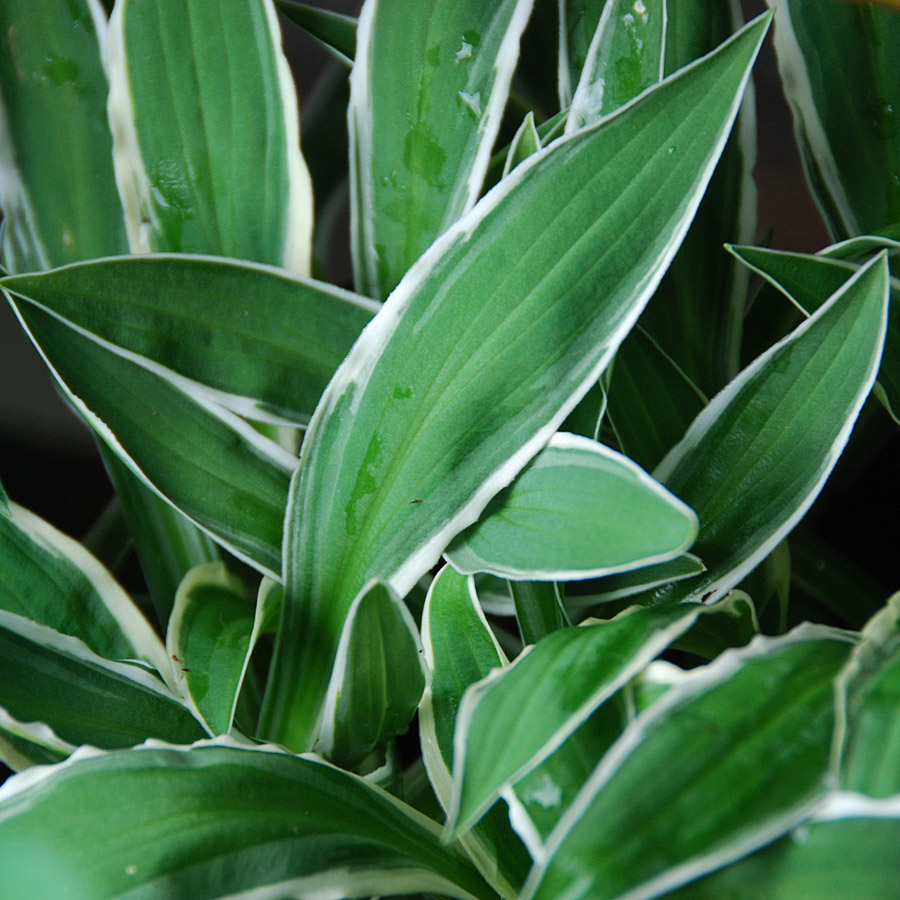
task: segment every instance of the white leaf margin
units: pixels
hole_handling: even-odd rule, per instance
[[[823,487],[848,441],[858,416],[876,380],[886,331],[890,285],[887,275],[886,253],[882,253],[860,269],[810,317],[800,324],[797,328],[758,357],[724,388],[710,402],[697,416],[679,443],[675,445],[653,471],[653,477],[665,484],[683,458],[689,455],[739,391],[784,347],[798,340],[851,289],[873,268],[880,265],[884,267],[884,285],[878,349],[873,355],[867,372],[844,424],[838,433],[823,463],[819,474],[804,500],[794,511],[757,549],[736,566],[723,574],[713,583],[706,582],[683,600],[699,599],[699,594],[723,594],[736,585],[770,553],[804,516]]]
[[[535,864],[523,888],[521,900],[531,900],[537,891],[544,874],[554,855],[595,797],[621,766],[641,744],[646,734],[667,717],[672,708],[729,680],[749,661],[790,645],[804,642],[829,640],[855,644],[857,635],[832,627],[804,622],[789,633],[775,638],[759,635],[743,648],[728,650],[711,663],[695,671],[681,683],[677,682],[633,721],[603,758],[543,844],[536,848]],[[740,836],[728,845],[712,853],[692,858],[618,896],[614,900],[650,900],[714,870],[721,868],[763,847],[805,821],[821,807],[829,786],[823,783],[821,792]]]

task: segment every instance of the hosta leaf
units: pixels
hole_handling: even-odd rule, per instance
[[[861,640],[839,683],[839,699],[843,705],[847,722],[842,736],[841,757],[841,786],[847,790],[879,798],[900,794],[900,671],[900,595],[895,594],[884,608],[863,628]]]
[[[562,0],[559,5],[560,15],[560,48],[558,81],[560,106],[565,109],[572,103],[572,96],[581,76],[592,40],[599,24],[607,0]]]
[[[575,612],[606,603],[622,600],[668,583],[694,577],[705,571],[705,567],[699,558],[689,553],[668,562],[631,571],[588,582],[569,584],[566,596],[566,607]]]
[[[167,647],[176,683],[184,696],[188,697],[198,715],[212,734],[227,734],[230,730],[250,655],[264,621],[270,617],[272,611],[266,607],[279,601],[271,591],[261,592],[256,608],[249,602],[242,582],[228,572],[223,563],[212,563],[196,567],[187,574],[179,587],[167,635]]]
[[[900,159],[900,142],[895,111],[900,107],[900,92],[895,75],[895,65],[900,46],[900,21],[895,11],[872,4],[822,4],[800,0],[786,0],[777,4],[775,43],[782,82],[793,113],[795,132],[808,179],[834,237],[852,237],[900,221],[900,188],[896,176]]]
[[[285,18],[297,25],[317,40],[337,58],[348,66],[352,66],[356,47],[356,34],[357,24],[354,18],[327,9],[323,9],[293,0],[276,0],[276,5]]]
[[[465,574],[484,572],[514,579],[559,580],[596,577],[662,562],[682,554],[696,537],[697,521],[691,510],[659,485],[629,459],[588,438],[557,433],[508,488],[495,496],[483,512],[480,520],[453,540],[445,555],[457,570]]]
[[[855,794],[837,792],[829,796],[823,809],[811,820],[803,823],[787,836],[756,853],[666,896],[667,900],[720,900],[727,897],[742,900],[845,900],[850,897],[864,897],[868,900],[893,900],[897,892],[897,846],[900,839],[900,806],[894,797],[888,804],[870,800]]]
[[[752,84],[745,95],[739,118],[682,247],[642,319],[642,324],[701,390],[710,396],[724,386],[738,372],[743,318],[749,277],[721,248],[726,241],[749,242],[756,232],[756,189],[752,178],[756,149],[756,119]],[[738,27],[743,20],[739,0],[709,4],[704,0],[682,0],[667,4],[665,71],[670,74],[710,50]]]
[[[836,291],[846,283],[860,267],[855,264],[821,256],[784,252],[755,247],[731,247],[731,252],[751,268],[759,273],[807,313],[814,312]],[[880,397],[886,401],[886,406],[895,421],[900,421],[900,313],[895,304],[890,304],[888,316],[888,327],[879,374]],[[900,280],[891,278],[891,291],[900,289]]]
[[[639,324],[628,336],[618,351],[612,370],[607,413],[622,451],[650,472],[681,438],[692,421],[708,401],[700,391]]]
[[[78,640],[10,613],[0,611],[0,707],[19,722],[39,721],[48,725],[59,739],[75,745],[86,744],[106,748],[126,747],[141,742],[149,736],[180,742],[192,741],[204,736],[204,731],[183,703],[154,676],[137,666],[109,661],[97,656]]]
[[[705,660],[712,660],[727,649],[745,646],[754,637],[761,632],[755,607],[750,597],[742,591],[732,590],[714,606],[718,614],[714,620],[707,616],[700,616],[690,628],[673,643],[673,649],[686,651]]]
[[[701,63],[687,69],[602,124],[558,141],[519,166],[423,256],[369,326],[323,396],[307,436],[287,520],[285,625],[275,659],[265,725],[267,735],[294,747],[309,746],[333,661],[339,630],[352,598],[371,576],[385,579],[402,597],[431,566],[453,536],[475,520],[489,500],[535,455],[602,372],[664,270],[688,224],[725,137],[767,21],[762,18]]]
[[[610,621],[555,632],[521,655],[509,669],[495,672],[467,691],[457,716],[454,759],[454,793],[449,817],[456,831],[464,831],[496,797],[499,792],[549,756],[590,714],[689,628],[705,607],[684,605],[656,610],[631,610]]]
[[[17,76],[6,79],[0,69],[3,96],[9,101],[8,152],[0,155],[7,163],[0,162],[0,192],[7,217],[4,227],[4,259],[12,271],[40,270],[76,261],[128,252],[124,213],[115,182],[111,137],[107,112],[106,14],[95,0],[6,3],[0,21],[7,40],[0,52],[0,64],[11,61]],[[163,622],[170,610],[177,581],[191,564],[216,558],[212,543],[194,527],[107,455],[106,462],[123,505],[127,524],[146,575],[151,594]],[[3,127],[0,123],[0,143],[4,143]]]
[[[72,402],[111,449],[151,486],[225,546],[266,572],[279,572],[282,524],[292,459],[288,453],[212,402],[200,402],[146,369],[24,301],[15,307],[34,341]]]
[[[557,630],[572,626],[562,599],[560,586],[553,582],[527,581],[509,581],[509,590],[513,602],[516,619],[523,641],[526,645],[535,643],[542,637]]]
[[[181,3],[177,0],[124,0],[115,6],[109,34],[110,117],[115,143],[115,168],[125,207],[132,252],[154,250],[208,253],[275,264],[302,274],[309,274],[312,224],[312,190],[300,149],[296,95],[288,64],[281,51],[278,20],[272,0],[243,0],[225,5]]]
[[[0,608],[79,639],[96,654],[111,659],[142,659],[152,664],[162,673],[169,671],[162,643],[141,613],[110,573],[77,542],[58,531],[45,521],[14,503],[9,503],[5,513],[0,511]]]
[[[654,897],[764,845],[802,821],[824,794],[832,732],[835,722],[833,681],[851,649],[850,639],[839,632],[808,626],[780,640],[757,640],[743,651],[732,651],[669,691],[634,721],[604,758],[546,842],[545,857],[537,863],[523,891],[523,899]]]
[[[318,751],[344,768],[356,767],[373,751],[407,729],[415,713],[425,687],[425,676],[416,626],[408,610],[384,582],[374,581],[362,590],[351,606],[340,640],[335,666],[325,703],[325,716],[316,747]]]
[[[811,317],[747,368],[703,410],[684,437],[655,470],[654,475],[695,509],[702,525],[693,549],[708,568],[697,578],[657,590],[646,598],[647,602],[666,602],[721,593],[735,585],[785,537],[814,501],[839,456],[875,378],[885,331],[888,284],[886,260],[882,255],[861,271]]]
[[[658,82],[663,77],[667,10],[665,0],[647,0],[643,3],[632,0],[612,0],[603,6],[602,14],[590,43],[582,70],[573,95],[566,126],[567,133],[594,122],[630,101],[648,87]]]
[[[61,739],[45,723],[31,722],[21,722],[10,716],[6,710],[0,708],[0,761],[13,770],[20,771],[33,765],[45,765],[63,761],[76,750],[75,745]]]
[[[424,761],[434,792],[445,811],[450,806],[454,727],[461,698],[468,687],[505,663],[506,659],[484,617],[475,592],[473,578],[460,575],[446,565],[437,576],[430,589],[422,620],[422,637],[425,660],[432,674],[431,682],[425,691],[419,711],[420,736]],[[504,897],[515,898],[531,864],[530,858],[519,840],[511,829],[505,804],[499,802],[493,807],[471,831],[461,836],[460,841],[485,876]]]
[[[180,385],[185,378],[208,387],[213,398],[237,412],[258,417],[276,416],[305,425],[333,374],[379,305],[346,291],[263,266],[218,258],[160,255],[109,259],[1,281],[3,287],[85,330],[155,364],[154,371]]]
[[[161,626],[165,629],[174,604],[178,585],[185,574],[194,566],[218,560],[218,551],[212,540],[177,509],[165,501],[140,479],[108,445],[99,439],[98,448],[121,510],[127,529],[126,537],[132,541]]]
[[[510,806],[510,820],[517,832],[536,857],[542,855],[544,842],[571,804],[605,753],[620,735],[629,721],[627,705],[622,691],[616,694],[598,708],[543,761],[512,786],[503,789],[503,797]]]
[[[35,900],[53,900],[65,893],[80,900],[114,900],[127,897],[208,900],[242,895],[267,900],[292,896],[370,897],[400,890],[488,900],[495,896],[470,865],[441,843],[436,826],[411,808],[356,777],[311,758],[295,757],[273,749],[244,749],[231,742],[220,746],[171,747],[157,745],[109,754],[81,753],[67,763],[14,777],[0,791],[0,861],[6,892]]]
[[[112,144],[106,113],[108,86],[102,58],[107,29],[105,13],[96,0],[8,0],[0,10],[0,32],[5,36],[0,49],[0,205],[3,209],[2,258],[9,271],[32,271],[91,257],[127,252],[124,218],[113,175]]]
[[[533,112],[529,110],[509,146],[501,177],[506,177],[511,170],[541,148],[541,139],[535,125]]]
[[[412,6],[402,0],[371,0],[363,6],[359,22],[356,58],[352,74],[350,108],[352,236],[356,289],[379,300],[387,295],[424,250],[475,203],[479,195],[501,119],[518,56],[519,39],[530,15],[533,0],[421,0]]]

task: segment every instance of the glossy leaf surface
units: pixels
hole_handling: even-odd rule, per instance
[[[275,415],[305,425],[325,387],[378,306],[364,298],[323,283],[292,276],[282,270],[226,259],[176,255],[156,255],[109,259],[1,281],[3,287],[104,340],[117,345],[155,365],[160,375],[179,383],[177,375],[210,388],[215,399],[238,412],[262,417]]]
[[[892,900],[896,895],[896,851],[900,835],[900,811],[896,803],[886,807],[851,794],[837,793],[830,798],[823,813],[835,816],[827,819],[823,815],[801,825],[788,835],[761,851],[666,896],[667,900],[721,900],[727,896],[744,900],[842,900],[856,896],[872,900]]]
[[[795,132],[810,185],[835,239],[869,233],[900,220],[900,183],[896,177],[900,160],[900,136],[897,117],[900,103],[895,67],[900,45],[900,19],[894,11],[871,4],[835,3],[823,4],[801,0],[788,0],[777,4],[775,43],[781,76],[794,117]]]
[[[278,265],[305,275],[310,271],[312,195],[308,172],[300,154],[297,101],[289,69],[280,47],[280,33],[272,0],[243,0],[225,5],[184,4],[174,0],[126,0],[116,4],[109,35],[110,117],[114,135],[116,176],[123,196],[132,252],[167,251],[211,253]]]
[[[599,443],[559,432],[507,489],[496,495],[483,512],[480,521],[457,537],[444,554],[457,570],[465,574],[483,572],[516,579],[564,580],[601,576],[662,562],[679,555],[692,544],[698,524],[692,512],[630,460]]]
[[[590,43],[581,73],[574,91],[566,126],[567,133],[588,125],[627,103],[647,88],[659,81],[663,77],[666,27],[666,0],[649,0],[639,3],[628,0],[613,0],[604,5],[602,14]]]
[[[632,610],[613,620],[552,633],[518,658],[510,668],[486,678],[467,692],[456,723],[454,762],[454,794],[450,817],[457,831],[464,831],[508,783],[514,782],[549,755],[596,709],[688,628],[704,608],[696,605],[658,610]]]
[[[429,592],[422,620],[422,637],[425,660],[432,674],[431,683],[426,689],[419,711],[420,737],[424,762],[433,788],[444,810],[449,808],[451,800],[451,773],[454,755],[453,734],[460,701],[467,688],[496,668],[506,664],[506,660],[480,609],[472,578],[459,575],[449,566],[445,566],[435,579]],[[485,875],[504,897],[515,899],[532,861],[511,828],[505,803],[499,802],[467,833],[459,840]]]
[[[17,720],[43,722],[62,740],[74,745],[88,744],[106,748],[129,747],[151,736],[181,742],[196,740],[204,736],[204,731],[183,703],[154,676],[137,666],[107,661],[95,655],[78,640],[58,633],[18,616],[3,612],[0,618],[0,707]]]
[[[167,668],[164,650],[160,641],[142,614],[109,572],[78,543],[60,532],[34,514],[10,502],[5,510],[0,510],[0,608],[79,639],[96,654],[111,659],[142,658],[164,672]]]
[[[128,251],[124,218],[113,175],[112,144],[106,112],[108,85],[102,58],[106,32],[106,16],[96,0],[8,0],[0,10],[0,31],[4,36],[0,51],[0,141],[4,148],[0,160],[0,205],[3,209],[2,253],[4,265],[14,272],[35,271],[81,259]]]
[[[840,781],[844,789],[877,798],[885,798],[900,794],[900,644],[900,595],[895,594],[888,603],[863,629],[860,642],[839,683],[839,698],[847,722],[840,748],[841,756]]]
[[[517,61],[519,40],[531,10],[533,0],[421,0],[412,6],[402,0],[368,0],[360,14],[350,105],[352,237],[356,288],[362,293],[383,300],[424,250],[475,203],[479,195]]]
[[[253,627],[263,611],[255,611],[248,599],[243,584],[219,562],[196,567],[187,574],[179,587],[167,635],[167,649],[177,685],[190,701],[212,735],[225,734],[230,731],[239,694],[258,626]]]
[[[810,627],[779,641],[757,641],[745,650],[729,654],[670,690],[631,725],[607,754],[546,843],[546,860],[538,864],[522,894],[526,898],[590,897],[594,900],[624,896],[653,897],[764,845],[802,820],[823,795],[835,718],[833,681],[852,647],[841,633]],[[791,700],[777,705],[770,701],[774,695]]]
[[[703,410],[684,437],[655,470],[655,476],[695,508],[702,525],[693,549],[709,570],[698,577],[648,595],[647,602],[668,602],[720,593],[735,585],[782,540],[814,501],[844,446],[877,372],[886,324],[888,281],[885,258],[875,259],[814,315],[754,362]]]
[[[333,659],[339,628],[350,602],[370,576],[385,578],[401,596],[429,569],[452,537],[475,519],[487,503],[537,452],[596,379],[631,326],[686,229],[726,134],[767,21],[760,20],[702,63],[681,73],[603,124],[555,143],[518,167],[420,260],[365,332],[325,393],[307,436],[288,514],[285,632],[274,661],[266,733],[293,746],[309,745]]]
[[[760,274],[808,313],[817,309],[859,270],[860,265],[825,256],[782,252],[755,247],[731,247],[731,252]],[[878,378],[881,395],[884,399],[888,410],[895,420],[900,421],[900,311],[893,302],[889,307],[887,332]],[[891,278],[891,291],[900,289],[900,280]]]
[[[362,762],[369,754],[399,734],[405,733],[415,713],[425,687],[425,678],[417,630],[409,612],[384,583],[375,581],[362,591],[351,606],[342,634],[331,684],[326,698],[323,725],[316,746],[318,751],[344,768],[350,769]]]
[[[468,864],[440,843],[437,827],[418,813],[362,780],[313,759],[228,745],[181,748],[156,747],[102,755],[82,754],[78,760],[9,781],[0,794],[0,862],[7,890],[39,900],[55,900],[63,889],[80,900],[111,900],[128,897],[213,899],[240,894],[271,900],[287,896],[367,897],[398,889],[488,900],[495,896]]]
[[[24,302],[17,308],[33,339],[73,402],[108,445],[152,486],[217,539],[267,572],[279,572],[283,512],[286,502],[291,456],[213,403],[203,405],[167,381],[73,329],[41,309]]]

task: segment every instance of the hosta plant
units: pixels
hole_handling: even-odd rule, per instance
[[[116,493],[99,540],[77,543],[0,491],[0,756],[15,772],[0,789],[0,897],[191,900],[431,895],[486,899],[893,898],[900,822],[900,603],[801,525],[832,471],[873,388],[864,419],[892,428],[900,388],[890,260],[899,216],[895,93],[900,25],[888,8],[790,0],[744,25],[736,4],[691,0],[365,0],[357,19],[291,1],[5,0],[0,11],[1,289],[69,404],[93,432]],[[836,244],[814,257],[757,245],[751,172],[756,141],[748,77],[774,15],[778,55],[805,165]],[[280,29],[305,29],[337,58],[300,140],[297,98]],[[329,283],[342,199],[349,195],[352,284]],[[126,579],[117,566],[130,545],[144,574]]]

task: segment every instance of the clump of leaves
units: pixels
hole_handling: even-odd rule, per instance
[[[743,26],[731,5],[682,0],[534,3],[530,0],[366,0],[357,20],[289,1],[232,0],[219,4],[116,0],[110,14],[95,0],[9,0],[0,11],[2,290],[71,406],[93,431],[118,497],[109,515],[120,546],[83,547],[0,492],[0,756],[18,772],[0,790],[0,861],[8,896],[99,898],[352,897],[409,894],[485,898],[891,898],[900,815],[900,756],[893,745],[900,680],[900,607],[794,531],[830,474],[873,387],[887,417],[898,410],[898,349],[889,298],[896,226],[895,13],[875,6],[784,2],[775,16],[779,57],[810,181],[838,243],[816,257],[753,246],[753,111],[740,105],[772,12]],[[300,145],[296,93],[281,47],[281,26],[304,28],[331,50],[350,79],[334,76]],[[353,291],[327,283],[323,267],[341,198],[349,192]],[[783,329],[750,306],[749,273],[760,273],[795,305],[797,321]],[[137,550],[145,583],[129,596],[113,572],[127,542]],[[798,583],[839,622],[796,621]],[[344,108],[350,134],[343,166],[335,152]],[[741,369],[750,342],[765,349]]]

